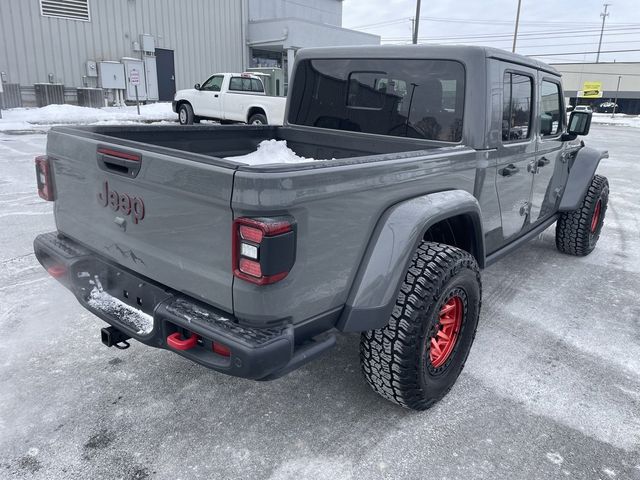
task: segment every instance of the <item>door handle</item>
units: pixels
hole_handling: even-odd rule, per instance
[[[215,94],[214,97],[217,98],[220,96],[217,94]]]
[[[550,160],[545,157],[542,157],[542,158],[538,160],[537,165],[538,167],[542,167],[549,164],[550,162]]]
[[[501,176],[507,177],[511,176],[515,174],[519,171],[519,168],[513,164],[509,164],[498,172]]]

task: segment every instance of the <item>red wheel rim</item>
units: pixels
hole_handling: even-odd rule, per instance
[[[601,211],[601,201],[599,198],[596,204],[592,218],[591,223],[590,229],[591,233],[595,233],[596,229],[597,229]]]
[[[431,337],[430,342],[429,359],[433,368],[437,368],[445,364],[455,347],[462,322],[464,308],[462,299],[458,296],[452,296],[441,308],[439,314],[439,321],[436,327],[436,333]]]

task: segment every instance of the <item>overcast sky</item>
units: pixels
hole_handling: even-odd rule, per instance
[[[572,53],[571,55],[540,57],[543,61],[551,63],[578,61],[595,61],[596,54],[576,54],[575,52],[597,51],[604,2],[592,0],[522,0],[519,31],[516,52],[531,55],[555,53]],[[461,43],[492,46],[511,50],[518,0],[422,0],[419,34],[420,43]],[[381,36],[383,43],[411,43],[411,17],[415,16],[415,0],[343,0],[343,27],[356,29]],[[640,61],[640,0],[608,0],[610,4],[601,51],[634,49],[638,52],[601,53],[600,61]]]

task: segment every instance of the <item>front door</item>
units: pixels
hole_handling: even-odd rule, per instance
[[[561,140],[565,124],[565,110],[561,87],[558,79],[547,76],[543,72],[539,72],[538,119],[538,127],[536,161],[534,165],[533,187],[532,191],[530,220],[532,224],[545,220],[556,211],[556,206],[560,198],[568,173],[568,168],[564,155],[564,144]]]
[[[533,126],[535,104],[534,85],[537,71],[501,62],[503,77],[502,141],[498,149],[498,159],[496,184],[501,214],[503,243],[522,232],[528,225],[532,184],[532,176],[531,170],[536,154],[536,137]]]
[[[220,94],[222,85],[224,79],[224,75],[215,75],[212,76],[204,82],[196,93],[196,100],[193,105],[194,111],[197,116],[203,116],[209,118],[223,118]]]
[[[175,81],[174,52],[173,50],[155,48],[156,58],[158,97],[160,101],[172,101],[176,92]]]

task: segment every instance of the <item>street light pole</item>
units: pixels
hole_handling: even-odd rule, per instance
[[[421,0],[417,0],[416,7],[416,11],[415,18],[413,26],[413,36],[412,43],[417,45],[418,41],[418,36],[419,24],[420,14]]]
[[[614,118],[616,110],[619,92],[620,84],[622,76],[620,75],[619,74],[618,79],[616,93],[612,114],[611,118]]]
[[[596,63],[599,63],[599,60],[603,35],[605,23],[606,18],[610,15],[609,14],[608,12],[607,14],[608,6],[613,5],[609,3],[605,3],[604,6],[604,12],[599,15],[602,17],[602,24],[599,42],[596,60]]]
[[[512,52],[515,53],[516,49],[517,34],[518,34],[519,21],[521,6],[521,0],[518,0],[517,14],[516,17],[515,28],[513,42],[512,48]]]

